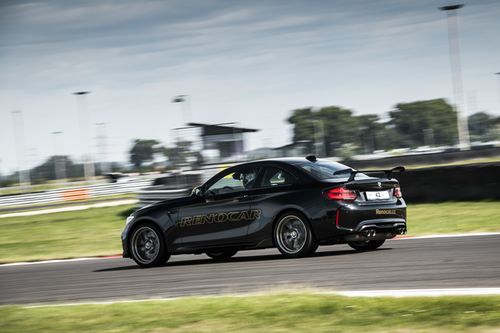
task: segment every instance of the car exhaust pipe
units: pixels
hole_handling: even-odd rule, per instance
[[[362,230],[362,235],[367,238],[371,238],[376,236],[376,230],[372,229]]]
[[[398,234],[403,235],[407,233],[407,229],[403,227],[399,227],[401,228],[397,228],[397,230],[396,230]]]

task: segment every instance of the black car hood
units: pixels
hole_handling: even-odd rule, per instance
[[[166,210],[180,207],[198,202],[202,199],[193,195],[191,196],[178,198],[161,201],[145,206],[137,210],[134,215],[138,216],[147,214],[152,211],[161,210]]]

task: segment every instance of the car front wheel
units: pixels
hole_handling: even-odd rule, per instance
[[[274,231],[274,241],[279,251],[286,257],[302,257],[310,255],[314,253],[318,246],[318,244],[313,235],[307,219],[301,214],[293,212],[294,213],[287,213],[281,216],[275,226]]]
[[[130,240],[131,255],[133,260],[141,267],[151,267],[163,265],[169,259],[170,255],[167,250],[164,238],[159,228],[155,225],[151,223],[147,223],[139,226],[133,231]]]

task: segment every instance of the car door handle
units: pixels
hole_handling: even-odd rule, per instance
[[[240,196],[234,198],[239,201],[244,201],[249,199],[250,197],[247,195],[244,195]]]

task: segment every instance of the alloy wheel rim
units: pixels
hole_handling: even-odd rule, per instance
[[[133,236],[132,241],[132,249],[134,256],[140,263],[144,264],[148,264],[154,261],[157,257],[159,253],[160,245],[159,238],[157,234],[151,227],[143,226],[136,230]]]
[[[278,226],[276,230],[276,238],[279,245],[281,249],[285,252],[289,254],[295,254],[299,252],[305,246],[307,235],[307,231],[305,223],[298,217],[293,215],[289,215],[280,220]]]

